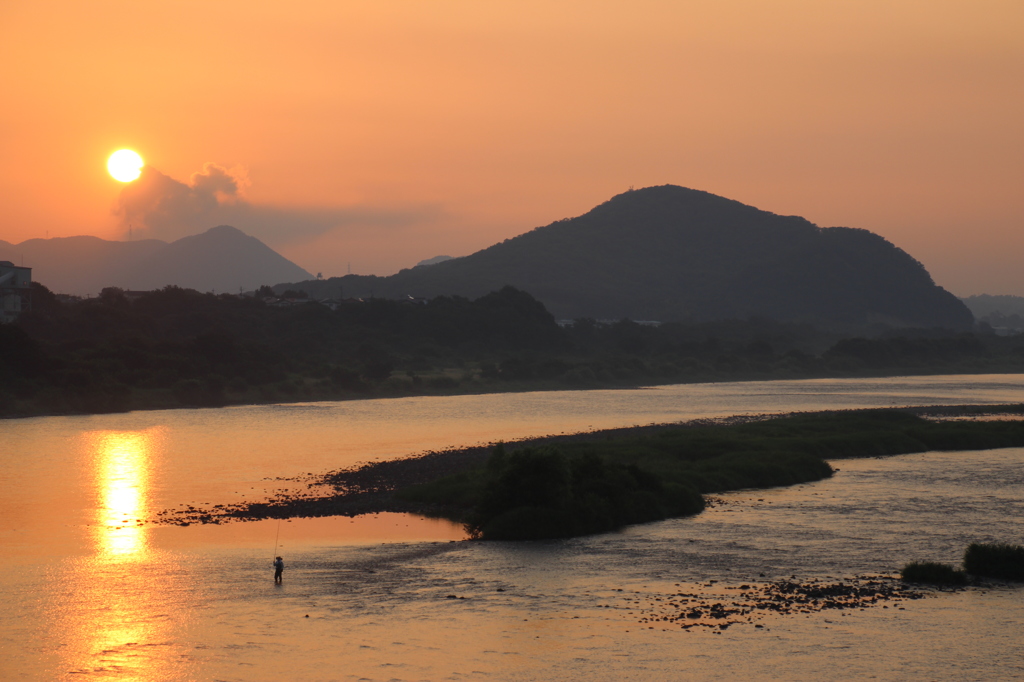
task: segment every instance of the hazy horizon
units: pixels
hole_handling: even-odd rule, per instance
[[[822,227],[847,226],[874,231],[922,262],[938,284],[957,294],[1024,294],[1017,255],[1024,246],[1024,199],[1020,191],[1024,114],[1024,6],[1014,2],[857,3],[829,6],[794,0],[765,5],[751,0],[677,5],[651,0],[630,5],[578,3],[319,3],[274,7],[189,2],[163,7],[122,3],[13,2],[0,9],[0,57],[13,67],[2,76],[7,104],[0,112],[0,179],[8,190],[0,196],[0,239],[9,242],[84,234],[110,239],[154,237],[169,241],[226,223],[258,238],[300,266],[328,277],[352,273],[387,275],[439,254],[462,256],[562,218],[575,217],[631,187],[672,184],[708,191],[773,213],[802,216]],[[148,163],[142,178],[124,186],[105,173],[106,157],[120,147],[136,149]]]

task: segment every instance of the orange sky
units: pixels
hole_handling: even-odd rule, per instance
[[[312,272],[387,274],[437,254],[462,255],[560,218],[574,216],[628,188],[670,183],[702,189],[778,213],[802,215],[820,225],[862,227],[881,234],[925,263],[938,283],[958,294],[1024,292],[1024,82],[1024,2],[755,0],[601,2],[395,0],[300,2],[213,1],[81,2],[2,0],[0,15],[0,239],[15,243],[34,237],[86,234],[123,239],[128,218],[115,214],[123,187],[105,172],[105,157],[121,146],[140,151],[164,187],[189,193],[190,178],[211,164],[196,186],[213,187],[222,175],[230,185],[213,211],[193,191],[187,212],[165,211],[148,233],[168,240],[231,220]],[[137,238],[149,214],[141,210],[130,219]]]

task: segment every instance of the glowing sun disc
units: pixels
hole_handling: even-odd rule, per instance
[[[144,161],[138,153],[128,149],[122,149],[115,152],[108,158],[107,166],[108,171],[113,178],[121,182],[130,182],[138,178],[144,165]]]

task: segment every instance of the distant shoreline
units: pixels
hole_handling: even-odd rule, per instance
[[[482,382],[472,385],[463,384],[456,388],[403,390],[391,388],[372,394],[345,392],[334,395],[305,395],[288,401],[280,398],[229,401],[219,405],[189,405],[173,404],[170,399],[160,399],[139,390],[140,402],[119,410],[75,411],[49,411],[43,410],[14,414],[0,414],[0,421],[46,417],[65,417],[122,414],[138,411],[217,409],[231,407],[397,399],[417,397],[444,397],[539,392],[570,391],[633,390],[665,386],[790,381],[869,379],[887,379],[903,377],[946,376],[1022,375],[1021,371],[995,372],[987,368],[976,371],[952,371],[944,367],[942,371],[930,371],[885,373],[873,372],[839,375],[834,374],[787,376],[755,376],[715,379],[699,378],[689,381],[675,379],[663,381],[639,382],[609,382],[580,386],[544,380],[517,382],[504,382],[499,385],[489,385]]]

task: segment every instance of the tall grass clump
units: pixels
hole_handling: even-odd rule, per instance
[[[935,562],[913,562],[904,566],[901,572],[901,578],[904,582],[940,585],[965,585],[968,581],[967,574],[962,570],[956,569],[949,565]]]
[[[1024,581],[1024,546],[1005,544],[994,544],[972,543],[965,552],[964,559],[964,570],[973,575],[1006,580],[1019,581]]]

